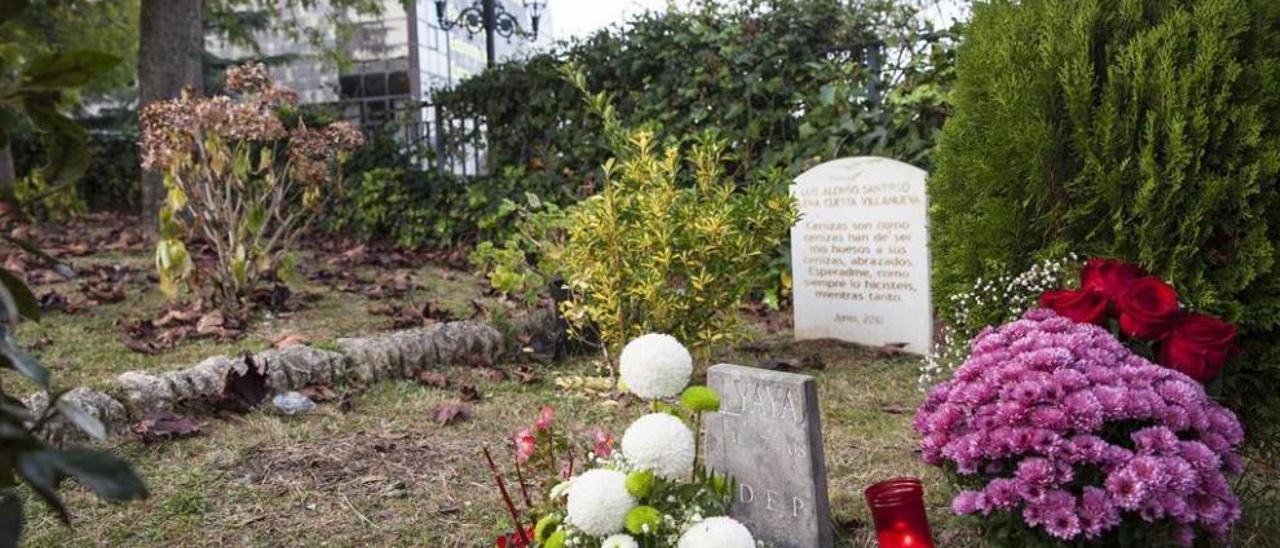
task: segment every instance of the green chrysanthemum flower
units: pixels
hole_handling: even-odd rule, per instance
[[[564,530],[556,530],[549,538],[543,542],[543,548],[564,548],[565,546],[567,536]]]
[[[653,487],[655,481],[655,477],[653,473],[649,471],[635,471],[628,474],[626,481],[626,487],[628,492],[637,499],[642,499],[648,496]]]
[[[691,386],[684,391],[680,398],[682,404],[686,409],[696,412],[711,412],[718,411],[720,406],[720,397],[716,391],[705,386]]]
[[[562,522],[562,517],[558,514],[550,514],[540,519],[535,526],[534,536],[536,540],[543,541],[547,541],[552,534],[557,531],[559,526]]]
[[[628,512],[626,518],[626,529],[634,535],[641,535],[656,534],[662,522],[662,516],[660,511],[653,507],[649,506],[637,506]]]

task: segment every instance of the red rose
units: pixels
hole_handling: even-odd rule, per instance
[[[1081,288],[1101,292],[1109,301],[1114,302],[1118,301],[1126,288],[1131,282],[1147,274],[1136,264],[1109,259],[1092,258],[1088,261],[1081,271]]]
[[[1053,310],[1058,314],[1079,323],[1091,323],[1100,324],[1106,317],[1108,302],[1105,296],[1097,291],[1085,289],[1079,290],[1060,290],[1045,292],[1040,299],[1041,307]]]
[[[1194,313],[1182,315],[1161,345],[1159,351],[1159,361],[1162,365],[1182,372],[1201,382],[1205,382],[1217,376],[1228,358],[1235,352],[1234,340],[1237,334],[1236,326],[1209,315]]]
[[[1149,341],[1160,340],[1169,332],[1177,318],[1179,308],[1177,293],[1170,285],[1156,277],[1144,277],[1130,282],[1116,302],[1120,328],[1125,335],[1135,339]]]

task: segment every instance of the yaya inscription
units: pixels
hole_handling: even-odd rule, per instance
[[[833,546],[816,384],[813,377],[724,364],[711,367],[708,373],[708,385],[721,395],[721,410],[706,417],[707,466],[732,478],[738,483],[731,515],[748,526],[757,538],[779,548],[827,548]]]

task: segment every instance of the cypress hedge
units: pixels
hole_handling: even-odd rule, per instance
[[[930,183],[934,263],[939,305],[946,308],[947,296],[971,286],[975,279],[1027,268],[1035,260],[1070,253],[1131,259],[1174,284],[1189,307],[1220,315],[1241,325],[1243,353],[1229,364],[1221,386],[1214,387],[1254,428],[1254,435],[1273,440],[1280,420],[1280,401],[1272,395],[1280,381],[1280,191],[1280,2],[1267,0],[996,0],[976,3],[969,33],[959,50],[952,112],[935,153],[936,171]]]

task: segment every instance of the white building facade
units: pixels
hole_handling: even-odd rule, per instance
[[[433,90],[447,87],[484,70],[487,64],[484,33],[470,35],[462,27],[445,32],[439,26],[434,1],[414,0],[407,3],[397,0],[382,0],[382,13],[376,16],[347,13],[337,14],[325,3],[293,10],[292,17],[316,37],[301,38],[277,31],[260,32],[255,35],[262,58],[292,56],[289,61],[272,65],[270,69],[275,80],[296,90],[304,104],[342,103],[346,118],[368,127],[389,119],[394,113],[421,102],[429,102]],[[550,6],[542,12],[540,39],[536,42],[517,36],[496,39],[497,59],[502,60],[524,56],[535,48],[551,43],[550,11]],[[215,53],[228,58],[253,57],[255,52],[228,46],[211,37],[208,45]],[[527,29],[530,17],[519,0],[497,0],[507,12],[513,14]],[[447,12],[451,19],[472,4],[472,0],[447,0]],[[338,48],[334,20],[343,20],[350,31]]]

